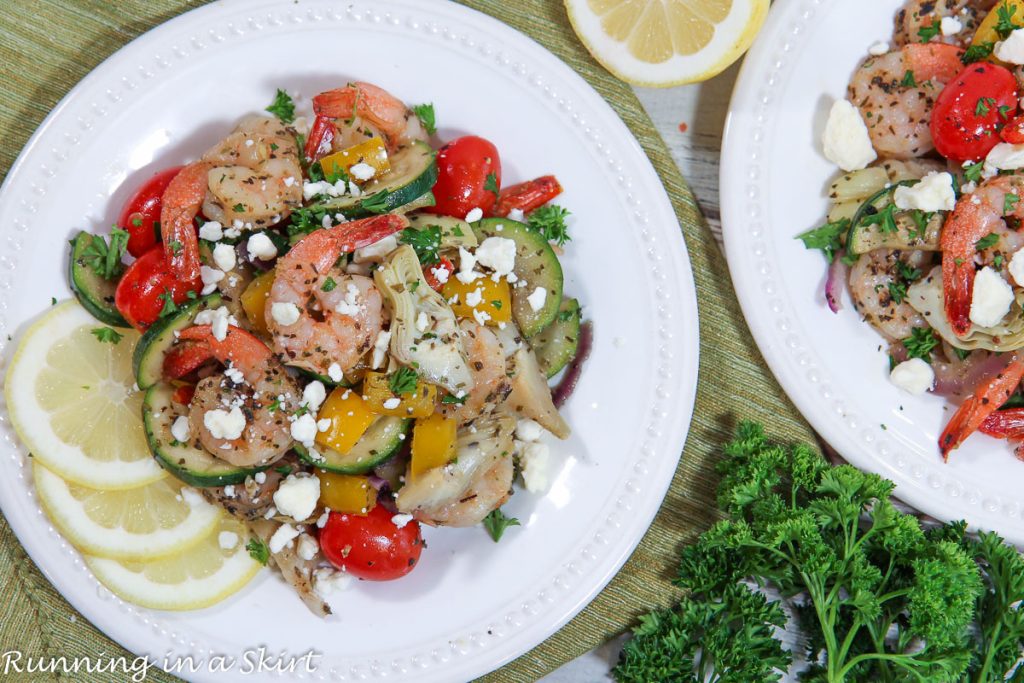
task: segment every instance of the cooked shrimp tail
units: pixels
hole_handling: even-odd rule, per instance
[[[972,396],[962,404],[946,426],[939,439],[939,447],[944,459],[948,460],[949,453],[959,447],[966,439],[983,425],[988,417],[1004,404],[1019,386],[1024,373],[1024,360],[1015,353],[1006,368],[989,380],[981,384]]]
[[[206,196],[208,172],[211,166],[208,162],[198,161],[183,168],[172,180],[165,191],[162,200],[160,220],[160,228],[164,249],[165,257],[172,272],[178,279],[189,282],[197,280],[200,275],[200,261],[198,240],[193,223]]]

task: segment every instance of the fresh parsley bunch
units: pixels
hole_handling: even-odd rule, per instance
[[[816,450],[804,445],[785,447],[768,442],[760,426],[744,422],[725,451],[718,501],[727,516],[684,550],[676,584],[690,592],[679,606],[643,617],[613,673],[620,682],[675,681],[753,682],[778,680],[793,662],[776,635],[788,622],[780,601],[770,601],[755,586],[773,587],[791,606],[807,639],[809,667],[800,673],[801,680],[827,683],[880,681],[959,682],[1024,681],[1024,667],[1017,666],[1024,644],[1024,616],[1018,602],[1024,598],[1024,560],[995,534],[968,537],[962,522],[924,531],[916,517],[899,512],[890,501],[894,483],[848,466],[831,467]]]

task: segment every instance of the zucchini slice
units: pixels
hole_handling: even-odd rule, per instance
[[[163,364],[165,353],[176,340],[175,333],[190,326],[197,313],[208,308],[216,308],[222,304],[221,294],[215,293],[183,305],[176,314],[156,321],[143,335],[137,344],[133,354],[133,366],[137,383],[140,389],[147,389],[163,380]]]
[[[413,419],[388,416],[382,416],[374,422],[348,453],[343,454],[329,448],[319,451],[323,459],[314,459],[303,446],[297,444],[293,447],[302,460],[322,470],[346,474],[364,474],[394,455],[402,446]]]
[[[159,464],[180,480],[192,486],[210,487],[244,483],[245,478],[267,468],[238,467],[215,457],[193,443],[181,443],[176,441],[171,433],[171,426],[179,414],[172,401],[174,389],[170,384],[161,382],[150,387],[144,396],[142,414],[148,444]]]
[[[519,280],[511,291],[513,317],[523,335],[527,338],[535,336],[551,324],[557,316],[562,299],[563,289],[563,272],[557,256],[551,246],[542,235],[525,224],[505,218],[485,218],[472,225],[477,238],[480,242],[489,237],[502,237],[515,241],[517,249],[514,271]],[[544,287],[547,293],[544,305],[535,312],[526,298],[538,287]]]
[[[912,216],[912,212],[895,212],[893,217],[896,227],[895,231],[884,229],[882,225],[874,224],[865,224],[864,220],[887,208],[893,201],[893,196],[897,187],[914,185],[917,181],[904,181],[884,188],[865,200],[852,218],[847,236],[847,252],[858,256],[879,249],[908,249],[930,251],[938,251],[941,230],[945,220],[945,214],[937,211],[929,217],[926,223],[919,226]]]
[[[550,379],[567,365],[577,353],[581,320],[581,309],[577,300],[570,298],[563,300],[555,320],[545,329],[533,338],[531,343],[541,371]]]
[[[104,279],[85,263],[85,251],[92,242],[93,235],[85,231],[81,231],[70,241],[71,249],[69,261],[69,281],[71,289],[84,308],[100,322],[117,327],[131,327],[118,311],[114,303],[114,296],[118,282]]]
[[[448,249],[456,249],[460,247],[473,248],[477,246],[478,242],[471,226],[465,221],[453,217],[428,214],[409,215],[410,227],[421,230],[437,226],[441,231],[441,250]]]
[[[427,143],[413,142],[390,157],[391,171],[361,187],[361,196],[355,197],[348,195],[330,199],[315,206],[344,214],[347,218],[358,218],[391,212],[419,200],[426,206],[424,195],[430,194],[429,205],[433,205],[434,197],[430,193],[437,179],[436,153]]]

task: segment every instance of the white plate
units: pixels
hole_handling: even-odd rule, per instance
[[[1024,478],[1024,466],[1005,443],[976,434],[943,464],[936,441],[955,407],[937,396],[912,397],[888,382],[888,362],[883,339],[861,320],[845,294],[843,311],[834,316],[823,302],[825,263],[820,251],[807,251],[794,236],[825,221],[827,187],[837,169],[822,156],[820,139],[831,103],[844,95],[850,77],[873,43],[891,40],[893,19],[901,0],[781,0],[775,3],[761,35],[746,61],[733,96],[724,144],[721,176],[723,224],[730,271],[748,323],[765,358],[784,389],[813,427],[851,463],[896,481],[899,498],[942,520],[966,519],[972,526],[998,531],[1016,543],[1024,543],[1019,484]]]
[[[559,201],[574,212],[573,235],[566,258],[566,291],[580,298],[597,331],[594,352],[566,414],[575,436],[555,449],[562,467],[546,496],[518,492],[505,509],[524,522],[495,545],[482,529],[430,531],[421,564],[408,579],[392,583],[359,583],[340,600],[340,614],[328,621],[316,620],[274,574],[266,571],[245,590],[220,606],[195,613],[157,613],[126,605],[98,586],[77,555],[47,523],[33,493],[27,455],[4,419],[0,450],[0,500],[4,513],[37,565],[79,611],[130,650],[163,658],[169,651],[207,661],[213,653],[237,658],[229,675],[199,671],[185,676],[198,680],[244,680],[241,657],[258,646],[296,656],[316,650],[317,678],[342,681],[369,678],[464,681],[495,668],[539,643],[585,606],[619,569],[648,527],[667,489],[684,442],[695,394],[698,348],[696,299],[688,258],[670,202],[638,144],[606,103],[568,67],[534,42],[495,20],[452,3],[235,0],[194,10],[149,32],[104,62],[65,98],[35,134],[8,176],[0,198],[0,342],[8,359],[21,328],[51,302],[70,295],[65,280],[66,238],[73,229],[109,226],[130,189],[151,170],[182,162],[228,132],[237,117],[268,105],[278,85],[308,96],[357,78],[380,84],[408,102],[434,102],[443,140],[470,131],[488,137],[502,150],[506,183],[555,172],[567,190]]]

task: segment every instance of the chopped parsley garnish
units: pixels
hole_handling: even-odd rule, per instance
[[[995,42],[987,41],[969,46],[960,59],[965,64],[970,64],[987,59],[994,52]]]
[[[360,205],[362,209],[371,213],[378,214],[386,213],[391,209],[388,205],[389,192],[386,190],[382,190],[362,200]]]
[[[572,319],[576,315],[576,310],[566,310],[560,311],[557,315],[557,319],[562,322],[566,322]]]
[[[1017,9],[1016,5],[1012,6],[1005,0],[1001,4],[997,9],[997,16],[998,20],[994,28],[999,37],[1004,40],[1008,38],[1013,32],[1022,27],[1013,21],[1013,17]]]
[[[909,282],[913,282],[919,279],[922,275],[922,271],[903,261],[899,261],[897,264],[897,270],[900,277]]]
[[[416,372],[408,367],[401,367],[388,377],[388,382],[391,393],[397,396],[412,394],[416,391],[418,380]]]
[[[910,211],[910,215],[915,224],[915,228],[911,230],[911,238],[925,239],[927,234],[927,228],[929,223],[936,213],[932,212],[925,212],[917,209]]]
[[[109,327],[100,327],[91,329],[91,333],[101,342],[116,344],[122,339],[124,335]]]
[[[468,396],[464,396],[460,398],[454,395],[450,394],[445,394],[441,399],[441,403],[447,405],[462,405],[467,401]]]
[[[413,105],[412,109],[423,125],[428,135],[434,135],[436,132],[436,120],[434,107],[432,103]]]
[[[977,102],[975,110],[975,114],[978,116],[985,116],[989,114],[991,110],[996,104],[996,100],[990,97],[982,97]]]
[[[324,281],[321,287],[321,290],[327,292],[333,291],[337,286],[336,281],[332,277],[328,276]]]
[[[273,413],[282,408],[282,402],[280,398],[275,398],[273,402],[269,405],[267,409],[269,413]]]
[[[246,207],[241,203],[236,203],[232,208],[234,212],[244,212]]]
[[[920,42],[925,43],[929,42],[940,34],[941,30],[941,25],[939,20],[935,20],[930,26],[923,26],[918,31],[918,35],[920,39]]]
[[[289,238],[300,237],[323,228],[323,219],[330,213],[329,209],[322,206],[314,205],[304,208],[295,209],[291,214],[286,229]]]
[[[90,235],[90,242],[82,252],[82,261],[102,278],[109,280],[115,279],[122,273],[124,266],[120,261],[126,250],[129,235],[127,231],[114,227],[111,232],[109,242],[103,237],[99,235]]]
[[[549,242],[555,242],[559,247],[572,239],[567,233],[566,219],[570,214],[569,210],[557,205],[549,204],[538,208],[531,212],[527,219],[529,226],[538,232]]]
[[[507,528],[511,526],[520,526],[520,521],[516,518],[507,517],[499,507],[488,514],[482,521],[483,525],[493,540],[496,544],[500,540]]]
[[[953,347],[953,351],[960,361],[964,360],[971,354],[971,350],[962,349]]]
[[[982,174],[984,166],[984,161],[981,161],[964,167],[964,173],[965,179],[969,182],[980,182],[982,179]]]
[[[163,301],[163,305],[161,310],[158,315],[159,318],[163,318],[167,316],[172,315],[178,311],[178,307],[173,298],[171,291],[167,287],[162,294],[158,295],[158,299]]]
[[[863,218],[861,222],[865,225],[878,225],[880,230],[884,234],[891,234],[898,231],[898,227],[895,220],[895,212],[897,208],[895,204],[890,204],[874,213]]]
[[[1003,264],[1004,258],[1001,253],[997,253],[993,258],[993,267],[997,270],[1001,269]]]
[[[176,240],[173,240],[168,243],[168,245],[170,248],[173,255],[176,255],[181,252],[183,246],[181,242]]]
[[[797,236],[804,244],[805,248],[822,250],[828,262],[832,263],[837,252],[843,248],[842,238],[850,227],[850,219],[843,219],[805,232]]]
[[[429,266],[438,263],[440,259],[438,252],[440,248],[442,231],[439,226],[431,225],[421,230],[414,228],[407,228],[399,233],[399,242],[411,246],[420,262],[424,266]]]
[[[503,301],[498,300],[493,300],[490,302],[493,308],[497,310],[501,310]]]
[[[902,87],[917,87],[917,83],[912,70],[907,69],[901,83]]]
[[[500,191],[499,188],[496,174],[493,172],[487,174],[483,190],[491,192],[497,197]]]
[[[976,250],[981,251],[987,249],[997,244],[999,240],[999,236],[994,233],[990,233],[983,237],[976,242]]]
[[[905,283],[898,281],[888,283],[888,291],[893,302],[900,305],[906,297],[907,293],[907,288]]]
[[[1004,197],[1004,201],[1003,214],[1010,214],[1014,209],[1020,199],[1017,195],[1011,193],[1007,193]]]
[[[256,561],[264,565],[268,563],[270,555],[270,550],[266,543],[261,539],[253,537],[249,541],[245,547],[251,557]]]
[[[264,110],[275,116],[284,123],[288,124],[294,122],[295,109],[294,102],[287,92],[279,88],[276,92],[273,103]]]
[[[902,342],[910,358],[919,358],[928,362],[931,353],[940,342],[935,335],[933,329],[929,327],[921,327],[911,329],[911,336],[902,340]]]
[[[1001,119],[1008,120],[1010,112],[1014,109],[1012,107],[1005,105],[999,105],[998,110]]]

